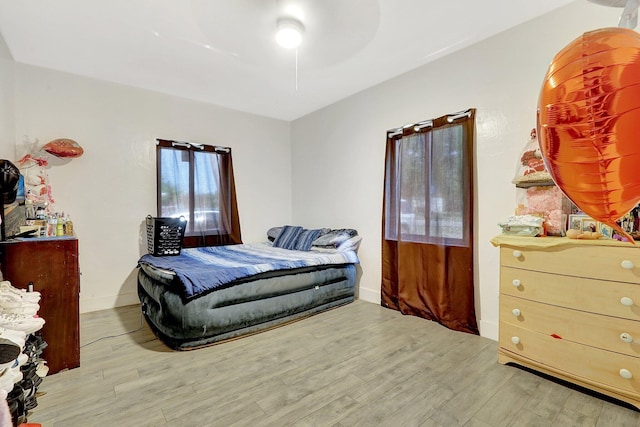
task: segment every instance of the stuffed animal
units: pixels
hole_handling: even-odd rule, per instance
[[[575,239],[594,240],[599,239],[603,237],[602,233],[590,231],[583,231],[574,229],[570,229],[566,231],[566,236],[571,239]]]

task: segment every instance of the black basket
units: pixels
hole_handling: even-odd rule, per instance
[[[152,256],[174,256],[180,254],[185,230],[188,221],[183,217],[177,218],[155,218],[150,215],[146,216],[146,224],[148,251]]]

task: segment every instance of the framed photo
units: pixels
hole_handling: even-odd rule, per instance
[[[598,230],[598,222],[593,219],[589,217],[584,217],[583,219],[582,217],[581,227],[581,231],[586,232],[588,231],[593,232],[597,232]]]
[[[569,214],[568,225],[568,229],[573,229],[581,231],[583,231],[582,224],[583,219],[589,219],[591,218],[587,216],[582,214],[571,214],[570,216]]]
[[[602,234],[604,239],[612,239],[614,231],[612,227],[602,223],[598,223],[599,230],[598,231]]]

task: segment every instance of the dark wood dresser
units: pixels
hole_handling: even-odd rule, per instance
[[[71,237],[62,237],[58,238],[39,238],[0,242],[0,261],[4,280],[8,280],[16,288],[27,289],[28,283],[32,282],[35,290],[42,294],[38,315],[45,319],[45,324],[40,333],[48,345],[45,349],[42,356],[47,362],[50,374],[80,366],[79,327],[79,296],[80,288],[78,256],[78,239]]]

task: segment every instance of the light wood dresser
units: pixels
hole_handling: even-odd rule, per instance
[[[640,245],[610,241],[583,241],[557,237],[533,238],[498,236],[491,242],[500,247],[499,362],[505,364],[510,362],[542,372],[626,402],[640,408]]]

